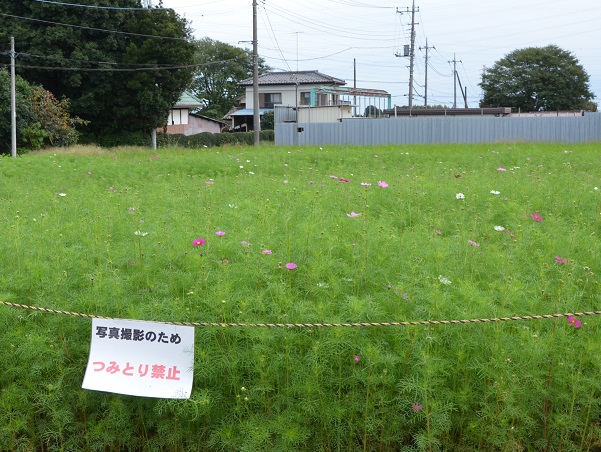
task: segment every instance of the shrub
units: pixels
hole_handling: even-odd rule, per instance
[[[252,145],[254,142],[254,132],[231,133],[223,133],[215,134],[207,132],[203,132],[198,134],[187,136],[180,134],[158,134],[157,139],[157,143],[159,147],[171,147],[175,146],[189,148],[195,148],[212,147],[228,145]],[[274,142],[274,130],[261,130],[260,137],[261,142]]]

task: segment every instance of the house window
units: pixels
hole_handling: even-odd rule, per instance
[[[280,93],[265,93],[264,96],[264,107],[267,108],[273,108],[275,104],[281,104],[282,102],[282,94]]]
[[[188,124],[188,109],[175,109],[170,111],[170,114],[168,120],[168,125],[182,125]]]
[[[299,104],[302,105],[310,105],[311,99],[311,97],[310,92],[302,92],[300,93],[300,97]]]

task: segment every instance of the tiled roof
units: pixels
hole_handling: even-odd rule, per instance
[[[346,81],[323,74],[316,70],[312,71],[302,71],[280,72],[270,72],[265,74],[259,75],[258,80],[259,85],[285,85],[308,84],[312,84],[345,85]],[[252,86],[253,82],[252,77],[239,82],[239,85],[244,86]]]
[[[190,108],[199,107],[203,106],[203,103],[189,91],[184,91],[178,101],[173,108]]]

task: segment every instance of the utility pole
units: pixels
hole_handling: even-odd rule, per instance
[[[10,53],[11,57],[11,146],[11,156],[15,159],[17,155],[16,138],[16,85],[15,64],[15,60],[16,56],[15,51],[14,37],[10,37],[11,49]]]
[[[453,68],[454,88],[454,97],[453,108],[457,108],[456,103],[456,97],[457,77],[456,63],[462,61],[460,60],[456,60],[456,56],[454,53],[454,57],[452,61],[448,61],[453,63]]]
[[[357,86],[356,83],[356,58],[354,58],[353,61],[353,73],[354,71],[353,78],[353,87],[356,91]],[[353,116],[356,117],[357,115],[357,107],[356,105],[357,101],[357,97],[358,96],[354,95],[353,102],[353,108],[354,112]]]
[[[253,0],[253,129],[254,145],[257,146],[260,144],[260,134],[261,126],[260,122],[259,101],[258,67],[258,53],[257,20],[257,0]]]
[[[415,12],[419,10],[419,6],[416,11],[415,5],[415,1],[413,0],[411,10],[411,31],[409,51],[409,55],[407,55],[406,49],[403,55],[395,54],[397,57],[404,56],[409,56],[410,60],[410,64],[409,69],[410,69],[409,86],[408,100],[409,110],[411,111],[413,103],[413,72],[415,51]],[[397,9],[397,13],[401,14],[404,12]],[[409,12],[408,6],[405,12]]]
[[[426,44],[424,48],[425,50],[425,89],[424,102],[424,106],[427,107],[428,105],[427,97],[428,87],[428,50],[431,49],[435,49],[434,45],[430,47],[428,45],[427,37],[426,39]],[[422,50],[421,46],[419,49]]]

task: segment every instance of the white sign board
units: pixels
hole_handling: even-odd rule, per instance
[[[82,386],[86,389],[146,397],[185,399],[190,397],[193,379],[194,343],[194,328],[161,323],[124,320],[116,320],[92,319],[92,338],[88,363]]]

